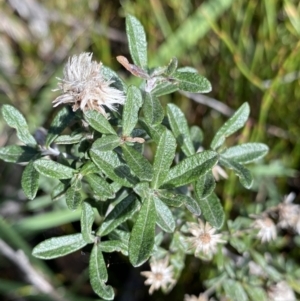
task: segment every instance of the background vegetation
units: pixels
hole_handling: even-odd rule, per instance
[[[0,9],[0,104],[12,104],[24,113],[32,131],[38,127],[47,127],[55,114],[51,101],[57,96],[52,90],[56,88],[56,77],[61,77],[64,64],[69,56],[85,51],[94,52],[94,58],[115,70],[127,81],[128,74],[115,59],[118,54],[129,57],[125,33],[124,16],[129,13],[137,17],[145,28],[151,65],[167,64],[172,56],[177,56],[180,65],[191,65],[211,81],[214,90],[207,95],[189,95],[177,93],[163,99],[164,103],[173,102],[180,106],[188,117],[190,125],[199,125],[205,134],[204,144],[209,144],[212,136],[233,111],[246,101],[251,105],[251,118],[242,134],[233,138],[240,141],[265,142],[271,150],[264,164],[251,167],[257,181],[250,193],[242,188],[235,177],[218,184],[218,193],[225,206],[228,215],[234,216],[238,208],[255,201],[280,200],[283,195],[293,191],[298,196],[300,185],[298,172],[300,161],[299,116],[300,82],[300,5],[297,0],[255,0],[251,1],[215,0],[164,0],[135,1],[61,0],[38,1],[34,0],[1,0]],[[54,286],[73,295],[71,300],[90,300],[94,297],[87,281],[87,270],[88,254],[74,254],[44,263],[31,257],[32,247],[45,238],[70,232],[78,226],[79,212],[71,212],[60,202],[53,203],[48,195],[53,187],[48,178],[41,181],[42,188],[36,200],[27,201],[20,188],[21,167],[0,161],[0,236],[15,250],[22,249],[34,265],[42,269]],[[160,292],[149,298],[138,270],[129,269],[128,263],[117,256],[106,257],[112,286],[120,288],[116,300],[164,300]],[[3,300],[47,300],[28,284],[16,265],[0,257],[0,294],[6,295]],[[200,283],[208,277],[208,269],[203,268],[206,273],[199,273],[200,263],[191,258],[179,284],[168,297],[173,300],[183,300],[184,292],[198,294],[203,290]],[[9,145],[16,141],[15,133],[0,118],[0,146]],[[295,261],[300,261],[299,255],[294,253]]]

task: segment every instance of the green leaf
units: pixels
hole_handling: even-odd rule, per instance
[[[2,113],[3,117],[8,125],[13,128],[15,128],[17,132],[17,136],[24,144],[33,146],[37,144],[36,141],[32,135],[30,134],[27,123],[24,117],[17,109],[10,105],[3,105],[2,108]]]
[[[57,114],[53,120],[49,128],[48,133],[46,139],[46,147],[49,147],[50,145],[71,122],[75,117],[75,113],[68,107],[63,107]]]
[[[107,281],[108,277],[106,266],[102,253],[98,244],[95,244],[92,250],[89,262],[89,272],[90,282],[93,289],[96,294],[102,298],[106,300],[113,300],[114,298],[114,292],[112,287],[110,286],[106,286],[105,283]]]
[[[167,69],[165,73],[170,76],[171,75],[176,71],[178,65],[178,61],[176,57],[173,57],[170,61],[167,67]]]
[[[139,110],[143,103],[143,100],[141,92],[137,87],[133,86],[129,86],[127,91],[127,95],[123,110],[122,121],[122,128],[123,136],[129,136],[136,125],[138,121],[138,116]]]
[[[205,93],[210,92],[212,88],[210,82],[204,77],[194,72],[186,72],[178,71],[172,74],[172,78],[176,79],[178,81],[178,85],[179,89],[185,91],[195,93]]]
[[[19,163],[24,162],[28,162],[40,153],[35,149],[27,146],[11,145],[10,146],[2,147],[0,149],[0,159],[4,160],[6,162]]]
[[[89,174],[84,177],[85,179],[89,184],[94,193],[96,199],[99,200],[104,201],[108,199],[108,198],[112,198],[116,195],[115,194],[111,187],[109,183],[106,182],[106,180],[97,175],[93,174]]]
[[[178,90],[179,90],[178,83],[175,83],[168,80],[164,78],[161,78],[156,80],[154,88],[150,91],[152,95],[157,97],[165,95],[170,94]]]
[[[249,116],[250,110],[248,103],[244,103],[227,122],[219,129],[210,145],[212,149],[216,149],[222,145],[225,141],[225,138],[236,132],[238,130],[243,127],[247,120]]]
[[[163,108],[160,103],[160,102],[157,97],[152,94],[146,92],[145,95],[143,107],[143,111],[145,119],[148,124],[156,125],[161,123],[164,117],[164,112]]]
[[[91,148],[100,151],[110,151],[114,149],[119,146],[120,146],[121,142],[121,140],[119,136],[115,135],[106,135],[108,136],[103,136],[95,141],[92,146]]]
[[[89,203],[85,202],[83,202],[82,207],[80,225],[81,223],[81,231],[83,238],[87,243],[91,243],[94,242],[95,237],[94,236],[92,233],[92,228],[94,221],[95,217],[94,216],[94,212],[92,207]]]
[[[237,281],[230,279],[225,279],[227,280],[223,282],[223,286],[226,294],[226,297],[233,301],[247,301],[249,300],[247,295],[241,283]]]
[[[119,77],[117,73],[108,67],[104,65],[102,65],[100,69],[100,72],[106,81],[110,81],[112,82],[111,85],[112,86],[118,89],[118,90],[125,91],[127,90],[127,87],[124,81]]]
[[[136,65],[146,70],[147,68],[147,44],[146,37],[143,26],[142,25],[139,20],[138,20],[134,17],[131,15],[127,15],[126,20],[126,31],[128,40],[129,50],[134,63]]]
[[[111,151],[102,152],[94,149],[90,149],[90,155],[93,161],[98,167],[101,171],[105,173],[109,178],[121,184],[126,187],[132,187],[139,181],[135,176],[131,174],[129,167],[120,160],[118,156],[115,152]]]
[[[93,161],[90,160],[84,164],[81,168],[80,170],[80,174],[84,176],[89,174],[93,174],[99,172],[99,169]]]
[[[48,177],[58,179],[67,179],[72,178],[76,170],[51,160],[45,159],[39,159],[35,161],[34,162],[34,166],[37,171],[41,174]]]
[[[55,144],[63,145],[76,144],[80,142],[85,138],[83,134],[81,133],[73,135],[63,135],[59,136],[54,140]]]
[[[218,153],[211,151],[203,151],[187,158],[182,161],[177,165],[172,168],[169,172],[167,177],[163,185],[164,188],[169,188],[181,186],[188,184],[193,182],[211,170],[213,166],[217,163],[218,159]]]
[[[35,197],[38,190],[39,182],[39,174],[34,167],[33,162],[34,161],[30,161],[23,171],[21,182],[22,188],[25,194],[28,199],[33,200]]]
[[[247,143],[235,146],[234,146],[227,149],[219,155],[227,159],[231,159],[238,163],[243,164],[250,163],[263,157],[266,155],[269,149],[265,144],[259,143]]]
[[[109,241],[104,241],[99,244],[99,247],[102,252],[110,253],[115,252],[121,252],[123,255],[128,256],[128,245],[122,241],[118,240],[107,240]]]
[[[81,202],[81,196],[80,192],[75,188],[77,187],[72,186],[68,188],[66,192],[66,203],[69,209],[72,210],[76,210],[80,204]]]
[[[247,293],[250,298],[250,300],[255,301],[259,300],[260,301],[268,301],[267,293],[266,292],[263,288],[259,286],[255,286],[251,285],[251,286],[245,283],[243,285]]]
[[[182,150],[186,156],[190,156],[194,154],[195,154],[195,150],[193,146],[187,121],[183,113],[176,105],[172,104],[168,104],[167,107],[167,113],[170,125],[173,133]]]
[[[151,254],[154,246],[155,230],[156,218],[155,205],[153,199],[149,198],[144,200],[142,206],[132,230],[129,243],[129,259],[132,265],[135,267],[142,265],[146,261],[147,261]]]
[[[208,197],[214,190],[216,186],[216,183],[212,173],[210,171],[203,176],[199,178],[196,182],[194,187],[197,194],[197,197],[200,199],[204,199]]]
[[[135,193],[139,195],[142,199],[144,198],[148,198],[150,194],[151,190],[149,188],[149,183],[147,182],[140,182],[133,188]]]
[[[140,124],[150,137],[157,143],[158,143],[160,138],[164,131],[165,131],[166,127],[160,124],[156,125],[154,125],[147,123],[145,119],[141,118],[139,121]]]
[[[158,198],[154,196],[153,198],[154,204],[155,202],[156,216],[156,222],[159,227],[163,230],[168,233],[173,233],[175,229],[175,221],[171,211],[165,203],[163,202]]]
[[[225,167],[233,170],[235,173],[239,178],[240,182],[244,187],[248,189],[252,186],[253,180],[252,176],[249,170],[242,165],[232,160],[221,157],[220,160],[220,164]]]
[[[133,148],[125,144],[122,147],[124,157],[127,163],[130,168],[141,181],[151,181],[153,176],[153,171],[152,166],[148,160],[140,153]]]
[[[101,236],[105,236],[116,228],[121,224],[133,216],[133,215],[140,207],[139,201],[136,198],[133,194],[129,194],[126,198],[119,202],[105,218],[98,231],[97,230],[97,235]]]
[[[109,134],[116,135],[116,133],[112,126],[111,126],[109,122],[104,115],[94,110],[89,110],[84,112],[84,117],[88,124],[97,131],[103,134]]]
[[[200,216],[201,212],[201,209],[199,205],[196,200],[190,197],[186,196],[185,197],[185,207],[193,214],[197,216]]]
[[[196,127],[195,125],[190,128],[190,134],[193,145],[195,150],[198,150],[202,143],[203,139],[203,133],[201,129],[197,126]]]
[[[182,206],[186,201],[186,196],[184,195],[178,194],[168,190],[156,190],[154,191],[154,195],[155,195],[166,204],[169,206],[178,207]]]
[[[176,146],[176,140],[172,134],[169,130],[165,130],[160,139],[158,143],[155,155],[153,166],[153,171],[154,175],[151,184],[152,188],[158,188],[164,181],[168,174],[171,165],[173,161],[175,156]]]
[[[54,237],[46,240],[38,244],[33,250],[32,254],[36,257],[42,259],[51,259],[64,256],[71,253],[76,251],[82,248],[87,244],[83,237],[81,233],[79,234],[75,234],[58,237]]]
[[[219,199],[215,193],[209,194],[211,195],[204,199],[200,199],[197,194],[197,189],[195,192],[198,203],[201,209],[203,215],[206,221],[213,227],[217,229],[220,229],[223,225],[225,218],[225,214],[223,208]]]

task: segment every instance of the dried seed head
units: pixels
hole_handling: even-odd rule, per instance
[[[73,104],[73,112],[80,108],[82,111],[89,110],[95,110],[106,116],[105,107],[111,110],[115,110],[115,104],[124,104],[125,98],[123,92],[110,86],[114,81],[105,79],[100,72],[102,64],[92,61],[92,53],[83,53],[78,56],[72,56],[64,68],[63,74],[64,74],[63,79],[59,79],[58,87],[63,93],[53,101],[54,107],[59,106],[57,105],[68,103]]]

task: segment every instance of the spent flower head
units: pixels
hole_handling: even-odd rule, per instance
[[[169,258],[165,257],[164,259],[160,260],[153,260],[150,264],[151,271],[147,271],[141,272],[141,275],[145,276],[147,278],[145,282],[146,285],[150,285],[149,292],[150,296],[154,291],[155,290],[157,290],[161,288],[165,290],[166,290],[169,285],[174,285],[176,281],[173,278],[173,268],[172,266],[168,266],[169,262]]]
[[[296,298],[294,292],[290,287],[285,281],[282,281],[278,283],[269,287],[268,292],[268,296],[270,301],[296,301]]]
[[[115,104],[124,104],[125,98],[123,92],[110,86],[115,81],[111,80],[106,80],[100,72],[102,64],[92,61],[92,53],[82,53],[78,56],[75,55],[70,58],[63,71],[64,76],[63,79],[59,79],[58,87],[63,93],[53,101],[54,107],[59,106],[57,105],[68,103],[72,104],[73,112],[80,108],[82,111],[89,110],[95,110],[106,116],[105,107],[111,110],[115,110]]]
[[[299,234],[300,234],[300,206],[296,204],[292,204],[292,203],[295,198],[295,193],[291,193],[285,197],[282,203],[278,205],[279,222],[278,225],[279,227],[284,229],[287,228],[291,228]]]
[[[203,254],[207,255],[211,255],[216,253],[217,249],[217,244],[220,243],[225,243],[225,241],[221,238],[222,234],[215,234],[216,230],[216,229],[212,227],[209,223],[204,224],[203,220],[198,219],[198,224],[196,223],[192,223],[188,222],[187,224],[189,229],[187,230],[194,236],[192,237],[187,238],[188,242],[191,243],[192,247],[195,248],[195,255],[196,255],[202,252]]]
[[[254,221],[253,226],[254,228],[259,229],[257,236],[260,240],[261,238],[261,242],[268,242],[276,239],[277,235],[276,225],[274,224],[273,220],[268,217],[261,217],[263,218],[258,218]]]

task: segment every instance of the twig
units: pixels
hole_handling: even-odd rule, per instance
[[[235,112],[230,107],[219,101],[213,98],[200,94],[196,94],[185,92],[180,91],[180,95],[181,94],[193,100],[198,103],[205,105],[221,113],[226,116],[230,116]]]
[[[43,275],[42,275],[33,267],[23,251],[21,250],[16,251],[11,248],[6,242],[0,239],[0,252],[11,261],[25,274],[27,278],[29,283],[30,283],[34,286],[36,290],[42,293],[49,295],[53,300],[58,301],[69,301],[56,292],[51,284],[47,281]]]

